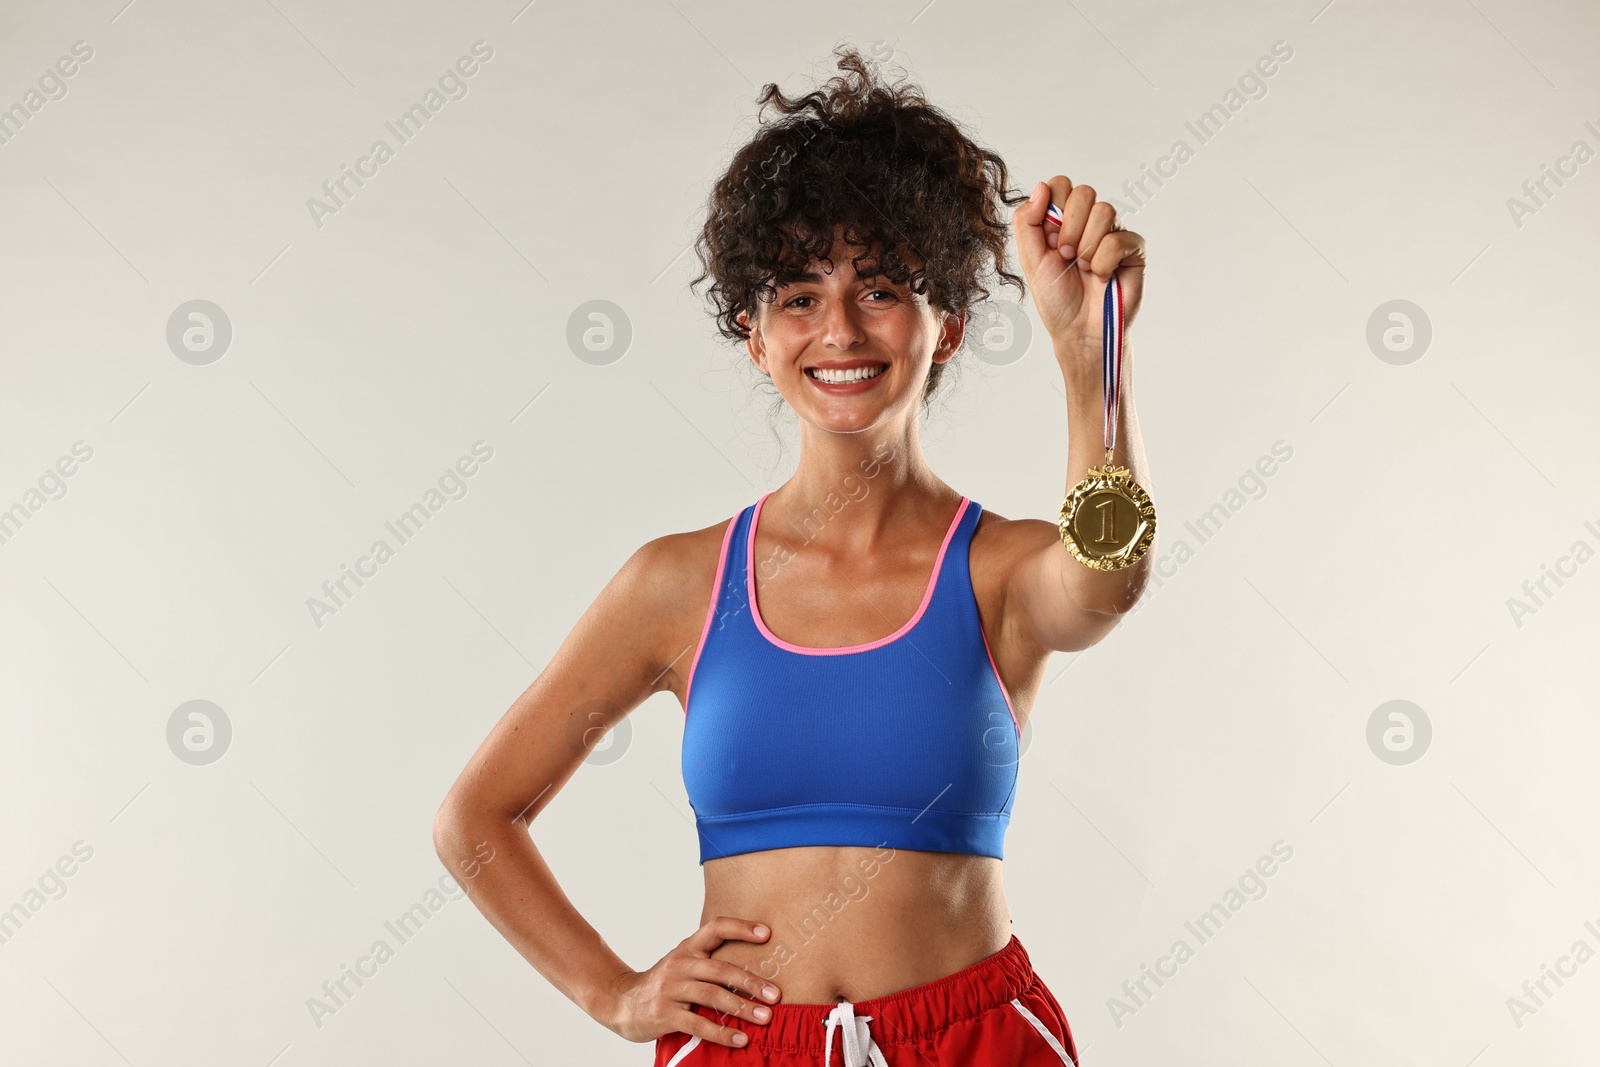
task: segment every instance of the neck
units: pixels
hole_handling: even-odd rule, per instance
[[[820,535],[831,548],[849,551],[870,550],[906,521],[936,523],[948,520],[953,500],[961,496],[934,473],[922,451],[916,419],[908,419],[903,427],[848,433],[823,432],[802,423],[801,457],[795,474],[774,492],[763,507],[762,529],[782,530],[785,538],[807,543]]]

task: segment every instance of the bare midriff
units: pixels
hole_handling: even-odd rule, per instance
[[[973,964],[1007,946],[1012,926],[1003,890],[1001,861],[991,857],[879,847],[805,846],[756,852],[709,860],[703,865],[706,894],[702,923],[720,915],[764,923],[772,932],[765,942],[725,941],[713,954],[773,982],[781,990],[781,1004],[832,1004],[841,1000],[862,1001],[930,982]]]

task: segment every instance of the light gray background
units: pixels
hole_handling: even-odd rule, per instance
[[[1146,302],[1130,336],[1168,577],[1099,648],[1053,658],[1036,710],[1008,843],[1007,883],[1017,931],[1068,1013],[1088,1065],[1554,1064],[1593,1047],[1600,962],[1588,961],[1534,1013],[1515,1019],[1506,1000],[1600,926],[1594,654],[1600,563],[1588,561],[1519,625],[1506,603],[1579,541],[1600,546],[1593,407],[1600,161],[1590,161],[1519,225],[1506,202],[1581,141],[1600,149],[1597,8],[1577,2],[998,4],[472,3],[10,2],[0,12],[0,107],[15,104],[81,39],[94,53],[0,150],[4,380],[0,398],[0,509],[14,506],[81,439],[94,453],[0,548],[0,906],[25,917],[0,948],[0,1061],[10,1064],[648,1063],[651,1056],[585,1017],[523,962],[464,898],[450,901],[320,1028],[306,1003],[438,883],[429,820],[465,759],[629,553],[646,539],[723,520],[788,476],[742,353],[720,344],[688,282],[705,191],[750,130],[761,83],[808,89],[841,39],[878,48],[1006,159],[1020,188],[1059,172],[1111,195],[1184,138],[1196,153],[1127,223],[1149,241]],[[578,907],[634,967],[647,967],[696,926],[702,884],[678,765],[682,712],[662,694],[631,715],[626,750],[582,769],[533,829]],[[971,358],[926,428],[927,452],[944,479],[1002,515],[1052,518],[1063,491],[1066,412],[1057,369],[1037,332],[1031,351],[1005,367]],[[314,625],[306,604],[480,438],[494,456],[336,615]],[[165,341],[168,316],[195,298],[216,302],[232,323],[231,347],[209,366],[180,361]],[[1368,718],[1389,699],[1414,701],[1434,731],[1422,759],[1392,766],[1368,748]],[[634,336],[621,360],[597,367],[568,348],[568,317],[596,298],[623,308]],[[166,741],[173,710],[198,698],[223,708],[233,735],[220,761],[191,766]],[[408,145],[384,129],[479,39],[494,55]],[[1389,300],[1413,301],[1433,330],[1422,358],[1395,366],[1368,346],[1368,319]],[[1294,54],[1208,144],[1185,129],[1281,39]],[[1185,930],[1280,839],[1294,854],[1206,945]],[[319,228],[305,202],[382,136],[396,155]],[[1182,937],[1196,955],[1119,1026],[1107,1001]],[[1278,440],[1293,452],[1203,545],[1185,526],[1228,495]],[[57,885],[45,875],[78,841],[93,854]]]

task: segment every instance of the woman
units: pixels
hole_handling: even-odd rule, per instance
[[[1116,226],[1113,208],[1059,175],[1027,197],[1008,191],[1005,163],[973,143],[912,86],[884,87],[859,54],[839,49],[841,75],[802,99],[763,90],[782,114],[739,152],[715,187],[698,248],[725,335],[738,340],[798,418],[802,453],[794,476],[725,522],[648,541],[622,567],[474,756],[441,808],[434,833],[439,853],[487,917],[539,972],[601,1024],[633,1042],[656,1041],[656,1067],[710,1064],[1063,1064],[1078,1058],[1066,1017],[1011,931],[1000,860],[1017,777],[1018,740],[1050,651],[1083,649],[1102,639],[1140,596],[1152,551],[1124,570],[1098,571],[1072,558],[1055,523],[992,514],[933,474],[919,446],[919,413],[958,350],[986,268],[1014,286],[995,200],[1016,208],[1011,226],[1072,407],[1065,485],[1103,459],[1101,300],[1115,270],[1130,322],[1141,297],[1143,239]],[[686,708],[683,769],[698,832],[706,895],[699,929],[642,972],[618,957],[567,900],[525,829],[581,764],[599,724],[609,728],[650,695],[666,689]],[[1148,486],[1127,370],[1123,370],[1116,461]],[[1053,199],[1064,219],[1045,219]]]

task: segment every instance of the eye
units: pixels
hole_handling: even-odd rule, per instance
[[[865,295],[869,297],[877,295],[881,295],[887,299],[873,302],[886,302],[897,299],[899,294],[893,290],[882,287],[868,291]],[[799,301],[814,301],[814,297],[807,295],[798,295],[784,303],[783,307],[802,309],[808,305],[801,305]]]

